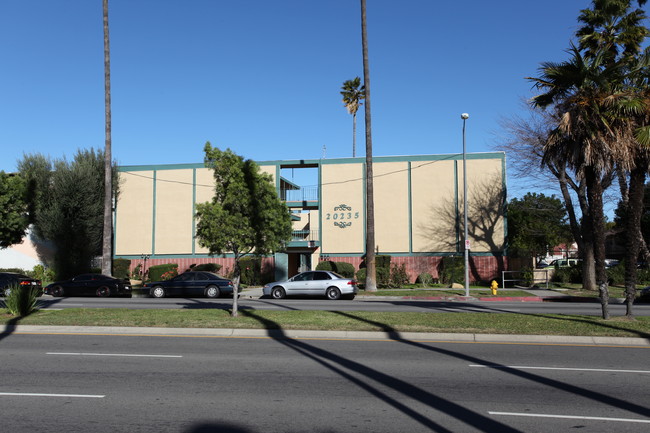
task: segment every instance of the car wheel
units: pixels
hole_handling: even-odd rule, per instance
[[[336,300],[340,299],[341,295],[341,294],[340,290],[336,287],[329,287],[326,292],[326,295],[328,299],[332,300]]]
[[[271,293],[271,296],[275,299],[281,299],[285,298],[286,294],[284,289],[281,287],[274,287]]]
[[[100,286],[96,291],[96,295],[99,297],[106,297],[110,296],[110,288],[106,286]]]
[[[165,297],[165,289],[161,286],[155,286],[151,291],[151,295],[155,298],[161,298]]]
[[[211,298],[217,298],[220,296],[220,292],[219,288],[213,285],[206,287],[205,293],[206,297]]]
[[[63,297],[64,295],[64,290],[62,286],[56,286],[52,288],[51,292],[52,296],[57,297]]]
[[[6,288],[4,291],[4,297],[6,297],[10,296],[12,290],[10,289],[12,288]]]

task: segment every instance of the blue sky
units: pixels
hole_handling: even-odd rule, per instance
[[[343,107],[339,92],[343,81],[362,75],[359,0],[110,0],[111,70],[112,75],[113,155],[120,165],[189,163],[202,162],[205,141],[255,160],[338,158],[352,156],[352,118]],[[500,118],[521,114],[521,101],[534,95],[526,76],[535,75],[541,62],[562,60],[576,29],[578,12],[591,4],[586,0],[548,0],[541,2],[515,0],[448,2],[429,0],[368,0],[368,32],[371,75],[373,151],[375,156],[458,153],[462,151],[462,112],[470,113],[466,134],[468,152],[493,151]],[[0,4],[0,170],[13,171],[24,153],[42,153],[55,158],[72,157],[78,148],[104,147],[103,33],[101,0],[3,0]],[[357,137],[357,156],[364,156],[363,113],[359,111]]]

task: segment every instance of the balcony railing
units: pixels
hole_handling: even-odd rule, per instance
[[[281,197],[282,201],[291,202],[318,201],[318,189],[317,185],[312,187],[302,187],[296,190],[294,189],[280,189]]]
[[[319,240],[319,230],[294,230],[292,233],[292,241],[315,241]]]

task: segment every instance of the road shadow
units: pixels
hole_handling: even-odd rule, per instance
[[[483,359],[427,344],[413,341],[403,338],[400,333],[392,327],[383,323],[366,319],[346,312],[335,312],[335,313],[347,318],[353,319],[380,328],[388,335],[391,340],[429,351],[463,360],[470,363],[498,369],[514,376],[539,383],[565,392],[569,392],[579,396],[623,410],[631,412],[646,417],[650,417],[650,408],[639,405],[630,401],[620,399],[604,394],[534,374],[501,364],[487,362]]]
[[[335,373],[409,417],[431,431],[440,432],[452,432],[432,418],[412,408],[406,403],[385,393],[380,388],[387,387],[402,395],[418,402],[483,432],[498,432],[507,433],[520,431],[477,412],[471,410],[412,384],[381,372],[375,369],[299,340],[289,338],[279,324],[258,315],[253,311],[246,311],[241,313],[258,321],[268,330],[268,336],[284,346],[317,363]],[[399,338],[399,334],[395,333],[395,338]],[[371,383],[376,381],[377,385]]]

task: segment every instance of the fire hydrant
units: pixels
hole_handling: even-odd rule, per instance
[[[497,295],[498,284],[496,280],[492,280],[490,288],[491,288],[492,295]]]

